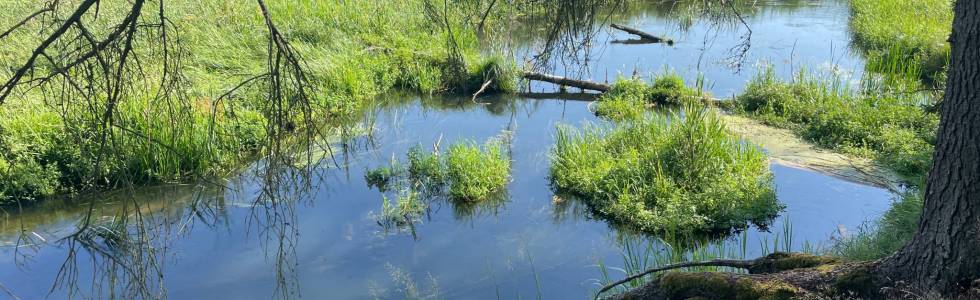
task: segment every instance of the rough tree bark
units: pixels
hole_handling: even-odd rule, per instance
[[[912,241],[896,254],[883,260],[880,265],[883,283],[902,281],[913,289],[947,295],[958,293],[960,289],[968,287],[973,280],[980,279],[980,98],[980,11],[980,1],[959,0],[955,3],[952,34],[949,40],[951,44],[951,58],[945,95],[941,110],[941,119],[934,156],[934,165],[929,173],[925,192],[924,207],[918,230]]]

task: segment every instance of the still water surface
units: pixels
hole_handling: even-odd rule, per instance
[[[430,98],[391,95],[365,117],[373,134],[352,139],[344,154],[321,164],[306,186],[276,188],[285,200],[273,203],[255,200],[262,186],[253,169],[225,182],[227,190],[205,185],[163,186],[109,194],[93,209],[103,225],[126,208],[131,219],[140,217],[144,226],[130,226],[128,232],[141,237],[151,251],[130,251],[114,263],[98,251],[114,251],[111,247],[86,248],[83,242],[57,241],[72,233],[89,207],[84,203],[48,203],[0,221],[0,285],[22,299],[127,297],[133,292],[178,299],[299,297],[317,299],[351,299],[428,297],[456,299],[533,298],[561,299],[589,297],[598,286],[600,260],[613,267],[622,265],[622,232],[590,217],[580,206],[555,206],[547,178],[555,125],[598,122],[585,102],[550,99],[484,98],[476,105],[468,99]],[[727,50],[741,39],[738,32],[720,31],[707,24],[695,24],[686,31],[648,11],[624,22],[651,32],[665,32],[677,42],[674,46],[609,44],[612,39],[629,38],[621,33],[601,30],[585,76],[601,81],[610,74],[629,74],[635,69],[653,73],[670,67],[691,80],[703,73],[712,92],[722,97],[737,92],[764,61],[773,62],[782,77],[801,67],[839,72],[861,69],[861,58],[847,50],[846,3],[793,1],[793,8],[780,7],[780,2],[770,3],[762,12],[746,17],[753,30],[752,45],[741,73],[724,66]],[[366,186],[363,170],[384,165],[393,157],[401,158],[412,145],[448,144],[457,139],[485,140],[507,130],[513,134],[512,153],[513,169],[506,202],[473,208],[454,207],[452,202],[435,200],[428,215],[411,230],[385,231],[373,218],[381,209],[381,193]],[[794,248],[799,251],[804,242],[827,245],[842,227],[851,230],[887,209],[892,197],[886,190],[845,181],[815,172],[773,164],[779,200],[788,207],[767,231],[756,228],[724,241],[734,247],[747,238],[747,257],[762,253],[761,242],[781,238],[786,221],[791,223]],[[535,85],[534,91],[547,91],[554,87]],[[132,213],[138,203],[140,215]]]

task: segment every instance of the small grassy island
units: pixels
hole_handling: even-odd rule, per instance
[[[392,194],[395,200],[390,202],[388,195],[383,196],[382,214],[378,217],[379,223],[386,227],[407,225],[421,218],[427,210],[430,199],[444,198],[450,200],[458,212],[462,214],[472,210],[472,206],[484,202],[498,202],[502,200],[510,177],[511,163],[503,138],[494,138],[481,145],[469,140],[456,141],[443,153],[437,149],[431,152],[426,152],[420,144],[412,148],[406,154],[407,164],[393,159],[390,165],[368,170],[365,174],[365,179],[369,185],[386,194]]]
[[[707,108],[687,106],[682,112],[671,117],[650,116],[618,124],[611,128],[592,126],[580,131],[567,127],[558,128],[556,145],[552,153],[551,181],[558,192],[579,197],[597,213],[615,222],[634,227],[646,232],[701,233],[723,231],[746,227],[749,222],[764,223],[782,209],[776,198],[768,160],[761,150],[743,141],[728,131],[715,113]]]

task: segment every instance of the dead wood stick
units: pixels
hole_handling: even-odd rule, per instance
[[[492,83],[492,79],[490,79],[483,83],[479,90],[475,92],[472,96],[471,100],[472,102],[476,102],[477,97],[482,93],[483,93],[488,86]]]
[[[631,27],[615,24],[611,24],[610,26],[615,29],[617,29],[640,37],[647,40],[657,43],[665,43],[672,44],[673,42],[672,40],[659,37],[642,31]]]
[[[568,86],[575,87],[586,90],[591,90],[605,92],[611,88],[610,85],[586,80],[581,80],[568,78],[549,74],[525,71],[522,76],[527,79],[552,83],[564,86]]]

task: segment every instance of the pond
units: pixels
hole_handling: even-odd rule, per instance
[[[482,97],[477,104],[468,98],[434,98],[390,94],[365,116],[365,125],[373,129],[370,134],[354,138],[309,174],[286,171],[269,186],[267,167],[261,163],[222,183],[223,189],[210,184],[151,187],[103,194],[93,207],[86,201],[53,201],[6,217],[0,224],[0,295],[15,295],[23,299],[59,298],[163,297],[181,299],[300,297],[318,299],[423,298],[537,298],[558,299],[591,297],[602,277],[598,264],[622,267],[624,244],[631,235],[594,218],[574,203],[556,204],[547,178],[556,125],[601,122],[589,111],[589,102],[511,97]],[[635,68],[649,73],[672,67],[690,81],[702,73],[713,93],[720,96],[737,92],[765,61],[774,62],[781,76],[790,76],[793,69],[861,70],[862,58],[848,51],[847,8],[844,2],[794,1],[791,9],[778,2],[767,3],[761,12],[745,17],[752,29],[752,44],[740,73],[721,65],[741,33],[721,31],[707,24],[696,24],[685,30],[649,11],[623,22],[650,32],[665,32],[675,40],[674,46],[613,44],[608,41],[628,37],[620,32],[601,30],[585,76],[601,81],[607,74],[630,73]],[[488,206],[456,207],[452,202],[436,200],[423,220],[404,230],[386,230],[373,218],[382,208],[382,194],[365,184],[364,170],[387,164],[392,157],[400,158],[414,145],[447,144],[458,139],[484,140],[507,131],[511,133],[512,177],[506,201]],[[772,164],[778,198],[787,208],[767,230],[756,228],[718,242],[736,249],[744,241],[746,258],[757,256],[790,231],[792,248],[799,251],[806,245],[827,245],[832,237],[879,215],[890,206],[892,195],[886,190],[803,169]],[[99,235],[102,240],[116,243],[92,244],[90,235],[66,239],[91,208],[99,226],[127,228],[128,236]],[[535,84],[533,91],[550,91],[553,87]],[[112,219],[122,212],[129,216],[126,222]],[[624,276],[613,270],[611,277]]]

